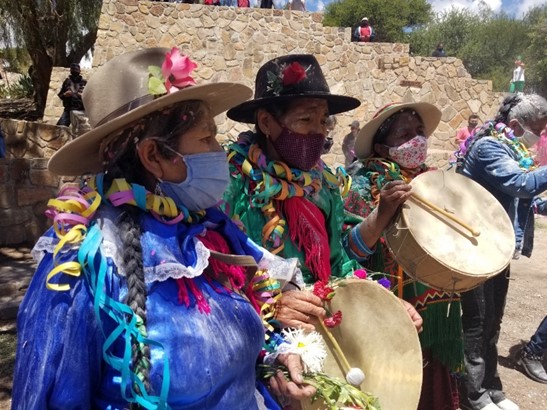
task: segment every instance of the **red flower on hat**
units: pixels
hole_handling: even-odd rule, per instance
[[[291,86],[296,84],[305,79],[307,76],[306,70],[297,62],[293,62],[283,69],[282,74],[282,83],[284,87]]]
[[[197,84],[190,74],[198,65],[187,56],[180,53],[179,49],[175,48],[172,48],[171,52],[166,53],[166,57],[161,68],[163,77],[165,80],[165,86],[167,90],[167,93],[172,93],[188,86]]]

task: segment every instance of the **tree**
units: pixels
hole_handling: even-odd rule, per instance
[[[3,28],[0,33],[5,44],[13,46],[24,46],[32,62],[32,67],[30,72],[35,92],[34,97],[37,109],[42,114],[46,103],[48,87],[53,66],[63,66],[67,67],[73,62],[79,62],[95,42],[97,33],[97,26],[103,0],[0,0],[0,19],[3,23]]]
[[[534,92],[547,97],[547,9],[547,5],[533,9],[525,16],[524,21],[530,28],[528,35],[529,41],[529,45],[524,55],[526,66],[526,80],[527,88]]]
[[[444,49],[448,56],[455,56],[458,51],[469,41],[469,37],[473,30],[480,20],[478,16],[467,9],[450,8],[452,9],[438,14],[425,26],[417,27],[408,34],[406,39],[410,44],[410,50],[412,54],[424,56],[430,56],[438,43],[443,43]]]
[[[425,0],[342,0],[340,1],[331,3],[326,6],[323,23],[327,26],[349,27],[353,27],[360,21],[362,17],[368,17],[375,31],[376,35],[375,41],[386,42],[399,42],[405,39],[404,28],[425,24],[432,18],[431,5]]]
[[[430,56],[432,49],[437,42],[442,41],[448,56],[453,56],[462,60],[467,70],[473,78],[491,80],[495,91],[507,91],[514,66],[514,61],[518,55],[524,55],[530,42],[528,38],[529,26],[524,20],[513,19],[503,12],[495,13],[490,9],[484,7],[478,12],[473,12],[467,9],[459,9],[453,8],[447,12],[438,14],[431,23],[414,31],[409,35],[410,49],[415,55]]]

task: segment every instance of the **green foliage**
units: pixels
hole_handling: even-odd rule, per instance
[[[0,59],[6,60],[9,65],[8,71],[13,72],[19,73],[23,74],[27,72],[32,60],[30,58],[25,48],[18,48],[6,48],[0,49]]]
[[[423,56],[430,56],[438,43],[443,43],[444,49],[448,56],[454,56],[455,50],[459,50],[469,41],[469,37],[472,32],[474,27],[479,23],[479,17],[466,9],[460,9],[452,8],[449,11],[436,15],[429,24],[413,31],[407,36],[407,41],[410,42],[411,53]]]
[[[529,26],[528,39],[529,37],[529,45],[525,53],[526,71],[526,88],[531,91],[547,97],[547,5],[531,10],[524,19]]]
[[[323,24],[327,26],[350,27],[354,28],[360,21],[362,17],[368,17],[376,34],[375,42],[399,42],[405,40],[405,35],[403,31],[405,27],[415,26],[425,24],[431,19],[431,5],[425,0],[370,0],[366,1],[358,0],[341,0],[327,5],[324,14]]]
[[[32,81],[29,75],[24,75],[17,82],[8,85],[6,84],[0,86],[0,98],[9,98],[13,99],[22,98],[31,98],[33,95],[33,86]]]
[[[80,61],[87,51],[91,49],[95,43],[99,18],[102,4],[102,0],[71,0],[55,1],[33,0],[0,0],[0,41],[9,46],[21,46],[27,51],[32,63],[33,68],[31,76],[35,90],[34,97],[38,113],[44,111],[48,87],[53,66],[63,66],[68,67],[70,63]]]
[[[15,360],[16,346],[16,336],[15,332],[8,332],[2,331],[0,334],[0,378],[11,378],[13,374]]]
[[[327,406],[329,410],[336,410],[342,408],[356,408],[364,410],[381,410],[379,399],[368,392],[365,392],[341,379],[320,372],[312,373],[305,372],[302,375],[305,384],[308,384],[316,388],[316,393],[311,399],[312,403],[316,401],[322,402]],[[282,371],[287,379],[291,379],[287,368],[283,366],[276,366],[260,365],[259,373],[262,378],[267,379],[271,378],[278,371]]]
[[[509,86],[516,57],[521,54],[526,65],[526,92],[532,87],[538,92],[546,90],[547,76],[547,58],[545,52],[547,41],[547,5],[533,10],[521,20],[512,18],[502,12],[496,13],[485,7],[477,12],[473,12],[467,9],[459,9],[453,8],[447,12],[438,14],[430,23],[411,32],[406,39],[410,42],[410,50],[414,55],[429,56],[438,42],[442,42],[447,55],[459,58],[473,78],[491,80],[495,91],[507,91]]]

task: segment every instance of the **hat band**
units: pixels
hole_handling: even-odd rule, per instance
[[[132,110],[137,108],[150,102],[156,98],[152,95],[148,94],[143,96],[129,102],[121,106],[112,112],[97,123],[94,127],[98,127],[122,115],[127,113]]]

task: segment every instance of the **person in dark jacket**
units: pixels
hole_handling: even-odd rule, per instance
[[[76,63],[72,63],[70,66],[70,75],[64,81],[58,96],[63,102],[64,109],[63,113],[56,124],[59,125],[70,126],[71,122],[70,115],[70,111],[85,111],[82,99],[82,93],[87,82],[86,80],[81,77],[80,65]]]

